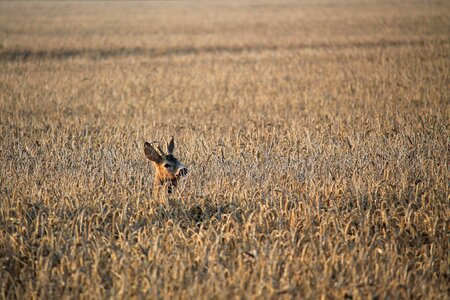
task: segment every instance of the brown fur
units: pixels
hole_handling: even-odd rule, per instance
[[[174,147],[174,141],[173,136],[167,145],[167,155],[158,147],[159,152],[149,143],[145,141],[144,148],[144,152],[149,160],[151,160],[153,164],[155,169],[154,186],[154,192],[161,190],[161,187],[167,186],[167,192],[171,193],[174,187],[176,187],[179,179],[187,174],[187,168],[181,163],[173,155]]]

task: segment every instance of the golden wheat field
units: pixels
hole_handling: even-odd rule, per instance
[[[450,299],[450,200],[449,195],[450,103],[450,5],[448,1],[300,1],[202,2],[0,2],[0,298],[7,299],[352,299]],[[165,143],[174,135],[176,157],[190,169],[173,194],[152,194],[154,169],[144,153],[144,141]]]

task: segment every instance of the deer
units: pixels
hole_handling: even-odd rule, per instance
[[[178,181],[181,177],[187,176],[188,171],[187,167],[180,162],[173,154],[175,146],[174,139],[172,136],[170,140],[167,144],[167,154],[165,154],[159,146],[157,146],[158,152],[150,143],[146,142],[144,144],[144,152],[147,158],[152,162],[155,169],[155,173],[153,185],[154,185],[153,193],[160,191],[162,188],[166,187],[169,194],[173,193],[173,188],[177,187]]]

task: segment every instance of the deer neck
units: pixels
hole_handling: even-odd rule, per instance
[[[166,186],[167,186],[167,191],[172,194],[173,188],[177,186],[177,180],[175,179],[165,179],[161,178],[160,174],[156,173],[155,175],[154,182],[154,188],[159,190],[161,187]]]

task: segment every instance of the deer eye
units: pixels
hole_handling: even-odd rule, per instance
[[[167,163],[165,164],[164,165],[165,168],[169,168],[170,166],[171,165]]]

